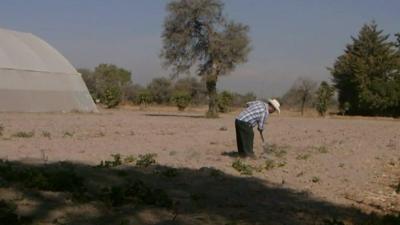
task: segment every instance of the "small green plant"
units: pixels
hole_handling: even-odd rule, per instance
[[[189,92],[185,91],[175,91],[172,95],[171,100],[178,108],[179,111],[184,111],[189,105],[191,101],[191,96]]]
[[[242,160],[238,159],[232,163],[232,167],[236,170],[242,175],[252,175],[253,173],[253,168],[249,165],[245,164]]]
[[[306,160],[310,158],[312,156],[309,154],[300,154],[295,158],[298,160]]]
[[[317,183],[320,182],[320,178],[315,176],[311,178],[313,179],[311,180],[313,183]]]
[[[42,131],[42,136],[47,138],[51,139],[51,133],[47,131]]]
[[[33,137],[35,133],[34,132],[34,131],[27,132],[21,131],[15,133],[11,136],[13,137],[24,138],[29,138]]]
[[[135,162],[137,159],[135,156],[131,155],[127,156],[124,158],[124,163],[128,164],[131,163]]]
[[[63,133],[63,137],[73,137],[74,135],[74,133],[72,132],[66,131]]]
[[[277,166],[278,167],[280,168],[281,167],[287,166],[285,165],[287,164],[284,160],[283,162],[279,162]]]
[[[296,177],[300,177],[304,175],[304,172],[303,171],[299,172],[296,176]]]
[[[101,164],[96,167],[107,168],[116,167],[122,165],[122,161],[121,157],[122,158],[120,154],[113,154],[110,156],[114,159],[110,161],[108,160],[103,161],[103,160],[99,163]]]
[[[269,154],[273,154],[275,157],[280,158],[284,157],[287,153],[287,149],[288,151],[290,147],[285,145],[286,146],[279,146],[276,144],[269,144],[264,147],[264,151]]]
[[[138,167],[145,168],[151,165],[156,163],[155,156],[156,158],[157,154],[153,154],[149,153],[144,155],[139,155],[137,160],[136,161],[136,166]]]
[[[265,164],[264,168],[267,170],[271,170],[275,168],[276,166],[274,160],[268,159],[265,161]]]
[[[329,152],[328,148],[325,146],[320,146],[316,148],[319,153],[325,154]]]

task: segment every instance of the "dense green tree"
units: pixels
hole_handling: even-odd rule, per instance
[[[383,34],[383,30],[379,30],[375,22],[372,22],[362,27],[357,37],[352,37],[352,43],[347,45],[344,54],[338,57],[334,65],[330,70],[333,77],[333,81],[338,92],[338,97],[340,108],[348,114],[393,116],[400,115],[400,87],[399,64],[399,53],[395,43],[388,40],[389,35]]]
[[[124,69],[111,64],[99,64],[94,71],[87,69],[78,69],[78,71],[81,75],[93,99],[97,102],[98,99],[103,103],[109,108],[117,106],[122,100],[128,100],[131,90],[133,86],[131,79],[131,72]]]
[[[317,91],[316,92],[316,96],[315,107],[318,112],[320,115],[321,116],[325,116],[334,93],[334,89],[325,81],[322,81]]]
[[[121,101],[124,94],[122,91],[125,87],[131,85],[131,72],[129,71],[111,64],[100,64],[94,69],[94,74],[96,81],[96,88],[97,96],[102,103],[106,104],[109,108],[117,106]]]
[[[165,104],[169,102],[171,97],[172,91],[172,84],[171,80],[163,77],[161,78],[155,78],[149,83],[148,88],[152,96],[153,101],[158,104]]]
[[[213,117],[217,116],[216,100],[217,96],[216,84],[219,76],[228,74],[234,70],[238,64],[243,63],[247,61],[247,56],[250,50],[248,33],[249,27],[240,23],[233,22],[224,16],[223,11],[224,5],[221,0],[175,0],[168,3],[167,8],[167,15],[164,25],[164,30],[162,35],[163,45],[161,56],[164,60],[164,65],[172,69],[173,74],[176,75],[189,72],[193,67],[197,67],[197,73],[205,79],[206,83],[209,100],[209,105],[208,116]]]

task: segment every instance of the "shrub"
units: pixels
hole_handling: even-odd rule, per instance
[[[332,97],[334,93],[334,90],[327,82],[323,81],[320,85],[316,93],[317,97],[316,98],[315,107],[318,112],[320,116],[325,116],[326,113],[328,109]]]
[[[156,158],[157,154],[152,154],[148,153],[150,154],[140,155],[136,161],[136,166],[139,167],[145,168],[151,165],[156,163],[155,156]]]
[[[35,132],[34,134],[34,131],[26,132],[22,131],[19,131],[12,135],[12,137],[26,138],[30,138],[34,136]]]
[[[232,106],[233,102],[233,95],[227,91],[224,91],[219,94],[218,93],[217,100],[217,104],[219,112],[223,113],[227,113],[227,112],[231,111]]]
[[[158,104],[163,104],[168,103],[171,97],[172,88],[172,84],[170,80],[166,78],[162,77],[164,78],[155,78],[149,83],[148,88],[148,89],[152,96],[154,101]]]
[[[42,131],[42,136],[50,139],[51,137],[51,133],[47,131]]]
[[[140,91],[139,92],[137,96],[137,103],[140,104],[140,105],[145,107],[153,101],[152,95],[151,94],[149,90],[145,89]]]
[[[199,105],[200,104],[207,104],[207,92],[206,85],[204,80],[200,81],[194,77],[186,77],[177,80],[174,86],[174,90],[179,91],[185,91],[191,94],[191,104]]]
[[[122,97],[122,93],[120,88],[118,86],[114,85],[108,85],[108,87],[106,87],[102,96],[101,97],[100,101],[108,107],[106,108],[113,108],[117,106],[121,101]]]
[[[131,155],[128,156],[124,158],[124,163],[129,163],[127,164],[135,162],[137,159],[135,156]]]
[[[265,169],[268,170],[274,169],[276,166],[274,160],[268,159],[265,161]]]
[[[241,175],[252,175],[253,171],[253,168],[249,165],[245,164],[245,163],[238,159],[236,160],[232,163],[232,167],[239,172],[240,172]]]
[[[285,156],[290,148],[291,147],[286,145],[280,146],[276,144],[266,144],[264,147],[264,152],[268,154],[272,154],[276,156],[275,157],[281,158]]]
[[[310,158],[312,156],[309,154],[300,154],[295,158],[298,160],[306,160]]]
[[[328,148],[325,146],[320,146],[316,148],[318,152],[324,154],[329,152]]]
[[[320,182],[320,178],[315,176],[313,178],[312,176],[312,181],[313,183],[317,183]]]
[[[74,133],[73,132],[65,131],[63,135],[63,137],[73,137]]]
[[[112,161],[107,160],[103,161],[100,162],[100,165],[96,166],[98,167],[107,168],[116,167],[120,165],[122,165],[121,155],[119,154],[112,154],[110,155],[114,158],[113,159]]]
[[[191,97],[189,93],[186,91],[176,91],[172,94],[172,98],[171,99],[173,103],[175,103],[178,108],[179,111],[184,111],[185,108],[188,107],[191,101]]]

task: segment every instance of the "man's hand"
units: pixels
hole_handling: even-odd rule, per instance
[[[263,132],[262,134],[263,130],[258,128],[257,128],[259,132],[263,143],[264,143],[264,141]]]

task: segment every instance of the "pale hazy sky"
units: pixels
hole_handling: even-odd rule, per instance
[[[386,33],[392,34],[400,31],[400,0],[249,0],[225,0],[225,12],[230,18],[250,26],[250,33],[252,49],[248,63],[240,66],[234,73],[221,79],[219,87],[234,91],[243,92],[254,91],[259,97],[278,96],[288,89],[297,77],[306,76],[319,80],[329,80],[330,78],[326,68],[332,65],[336,57],[342,54],[345,44],[350,42],[350,36],[355,35],[364,23],[375,20]],[[92,68],[101,63],[113,63],[132,71],[134,82],[145,84],[153,78],[168,75],[160,66],[159,54],[161,46],[161,36],[163,20],[166,14],[165,7],[168,0],[25,0],[0,0],[0,27],[32,33],[45,40],[58,50],[76,67]]]

